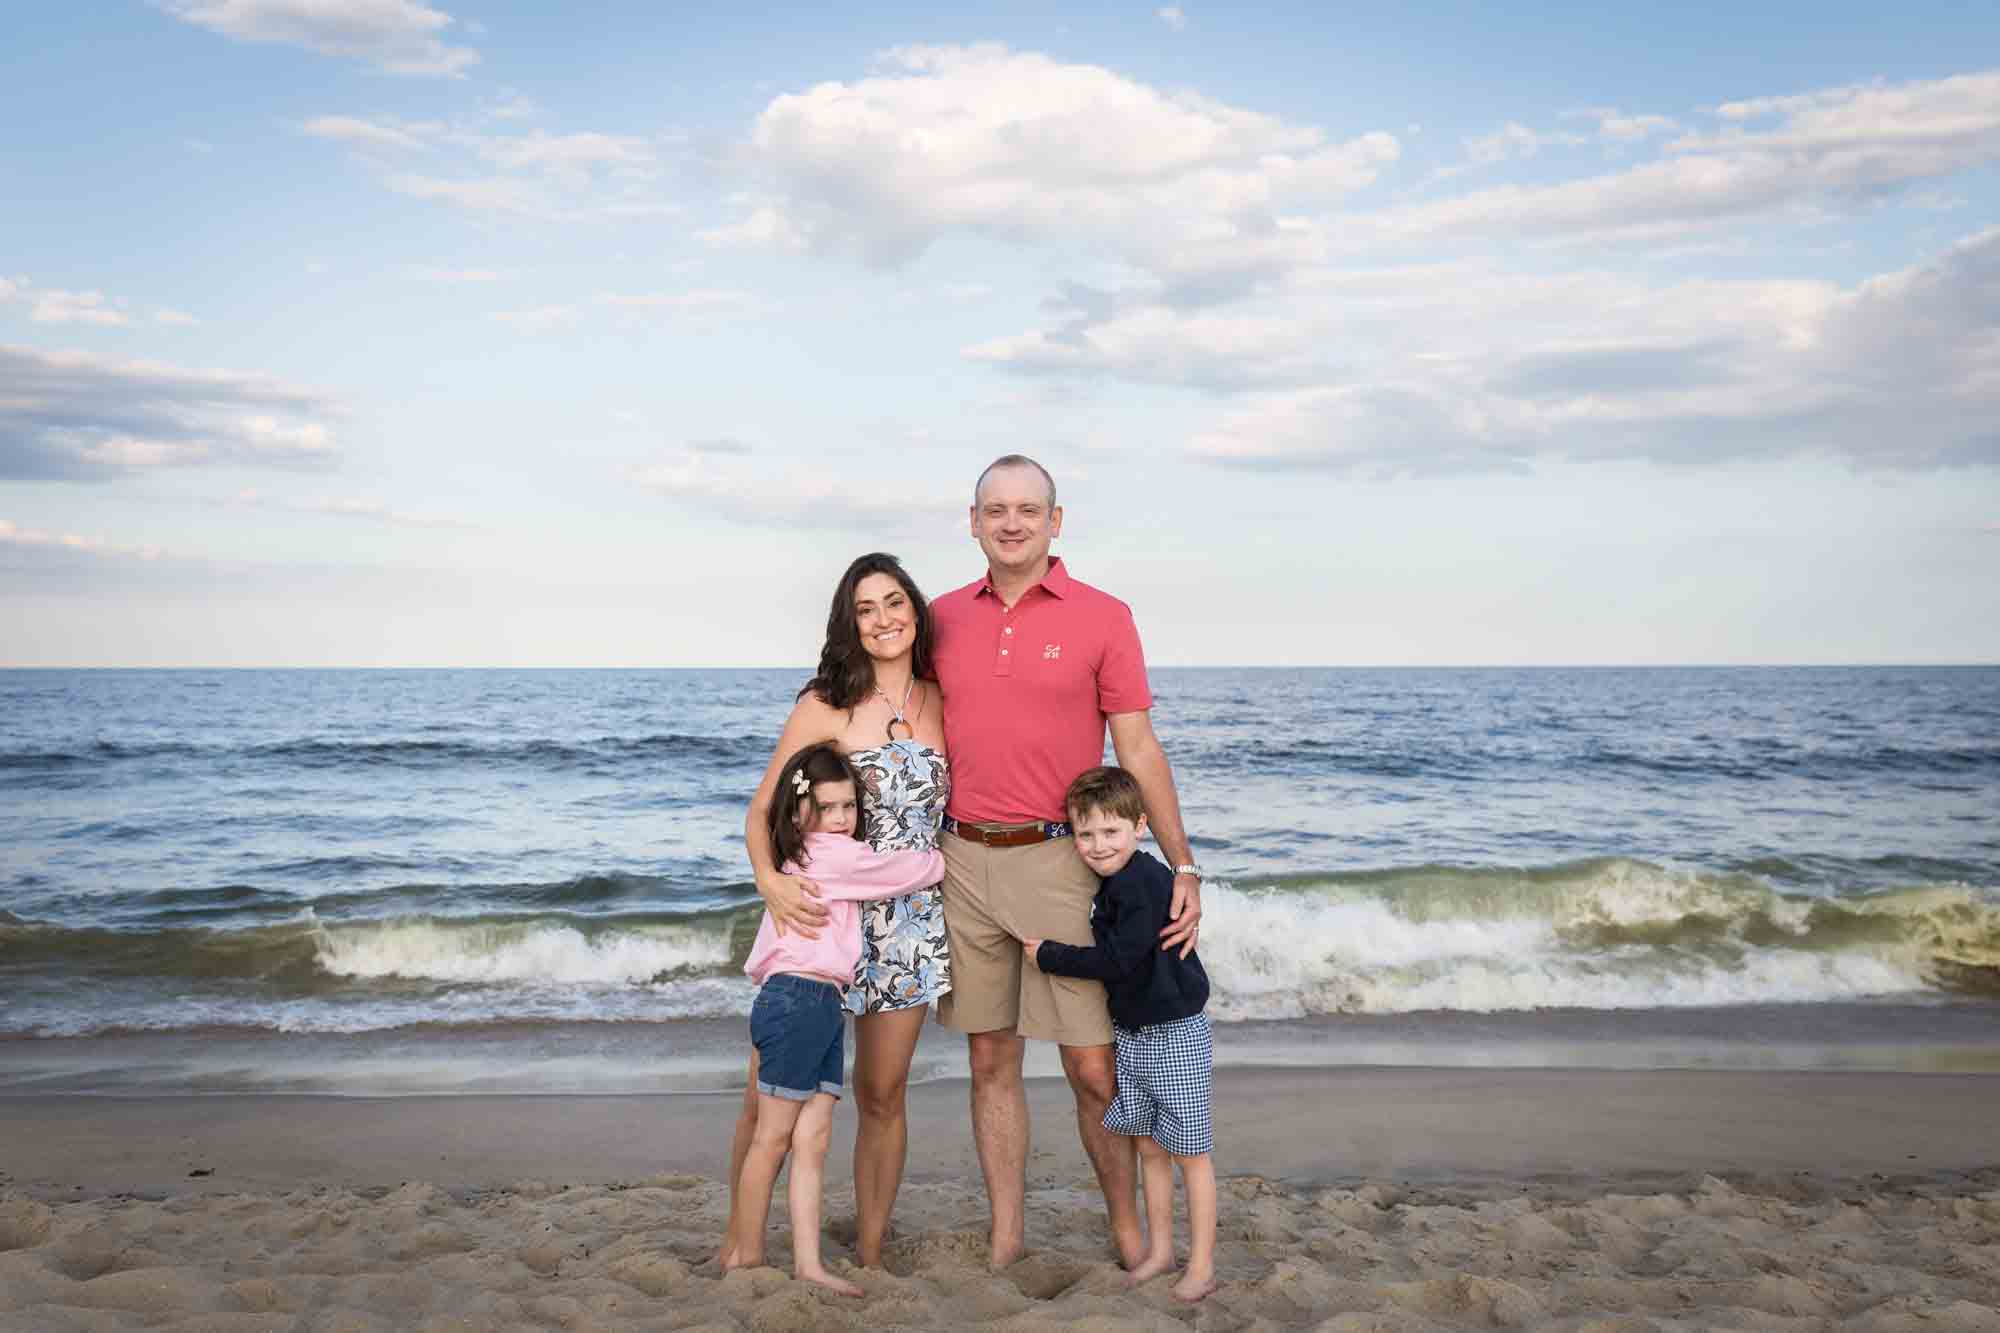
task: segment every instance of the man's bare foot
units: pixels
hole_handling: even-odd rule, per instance
[[[843,1296],[858,1298],[865,1294],[862,1288],[839,1277],[824,1269],[825,1268],[810,1270],[800,1269],[796,1275],[799,1279],[817,1284]]]
[[[1170,1270],[1174,1267],[1172,1251],[1168,1251],[1161,1254],[1145,1256],[1138,1264],[1130,1268],[1125,1278],[1126,1286],[1136,1286]]]
[[[1180,1280],[1174,1284],[1171,1290],[1174,1297],[1185,1304],[1198,1302],[1216,1290],[1217,1284],[1212,1274],[1200,1276],[1190,1272],[1184,1274]]]

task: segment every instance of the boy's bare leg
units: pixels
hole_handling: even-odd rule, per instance
[[[764,1265],[765,1234],[771,1195],[789,1148],[793,1128],[803,1109],[800,1102],[759,1093],[756,1126],[737,1180],[735,1223],[725,1249],[724,1270]]]
[[[971,1111],[975,1144],[989,1200],[990,1219],[989,1262],[994,1269],[1005,1268],[1025,1253],[1025,1166],[1029,1142],[1029,1119],[1022,1074],[1025,1041],[1010,1030],[968,1034],[968,1053],[971,1075]]]
[[[1168,1271],[1173,1267],[1173,1205],[1174,1183],[1173,1160],[1157,1142],[1148,1137],[1136,1139],[1144,1192],[1148,1248],[1139,1263],[1131,1267],[1126,1281],[1131,1285],[1136,1285]]]
[[[820,1260],[820,1203],[825,1159],[830,1143],[832,1113],[835,1099],[830,1093],[816,1093],[806,1104],[791,1131],[792,1158],[788,1186],[788,1202],[792,1227],[795,1277],[821,1285],[843,1295],[858,1297],[864,1294],[862,1289],[828,1272]]]
[[[1141,1263],[1146,1252],[1137,1201],[1137,1175],[1132,1138],[1111,1133],[1102,1126],[1103,1116],[1116,1095],[1115,1047],[1108,1044],[1100,1046],[1061,1046],[1062,1064],[1075,1099],[1079,1136],[1093,1166],[1105,1200],[1110,1232],[1122,1265],[1129,1270]]]
[[[1216,1185],[1211,1154],[1177,1158],[1187,1195],[1191,1237],[1190,1257],[1182,1278],[1171,1288],[1175,1297],[1186,1302],[1199,1301],[1215,1290],[1214,1261],[1217,1215]]]
[[[906,1090],[912,1058],[928,1009],[919,1007],[860,1016],[855,1021],[854,1095],[857,1118],[853,1165],[857,1226],[856,1254],[862,1267],[882,1267],[882,1252],[907,1156]]]
[[[750,1056],[744,1099],[737,1122],[732,1142],[728,1179],[730,1207],[718,1260],[725,1270],[737,1266],[734,1239],[737,1221],[739,1192],[738,1180],[755,1131],[757,1116],[757,1087],[759,1064],[757,1052],[753,1049]]]

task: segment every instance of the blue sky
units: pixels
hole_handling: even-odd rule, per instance
[[[836,573],[860,550],[896,550],[933,594],[979,573],[963,514],[972,477],[999,452],[1033,453],[1058,476],[1073,570],[1133,602],[1154,662],[1359,664],[2000,661],[2000,18],[1981,6],[1568,8],[1274,6],[1251,16],[1200,7],[788,7],[700,17],[648,5],[470,6],[414,0],[161,0],[11,13],[1,63],[0,367],[0,665],[751,665],[809,661]]]

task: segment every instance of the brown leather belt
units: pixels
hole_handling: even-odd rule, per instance
[[[1067,822],[1047,821],[1023,825],[980,824],[957,820],[947,816],[943,822],[944,830],[967,841],[991,848],[1015,847],[1031,845],[1071,835],[1071,827]]]

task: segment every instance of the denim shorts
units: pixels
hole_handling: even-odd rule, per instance
[[[806,1101],[820,1091],[840,1098],[843,1088],[844,1058],[844,1009],[841,989],[828,981],[789,973],[777,973],[767,977],[754,1000],[750,1023],[752,1043],[759,1056],[758,1092],[792,1101]]]

